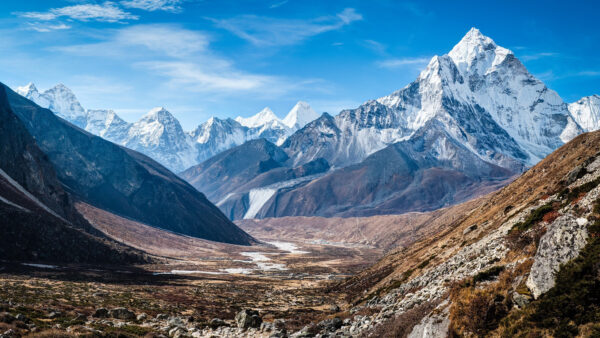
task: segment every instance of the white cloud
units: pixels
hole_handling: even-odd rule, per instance
[[[123,10],[110,1],[107,1],[101,4],[81,4],[51,9],[46,12],[27,12],[15,13],[21,17],[45,21],[55,20],[61,17],[67,17],[75,20],[86,21],[117,22],[127,20],[137,20],[138,16],[133,15]]]
[[[151,50],[161,52],[167,55],[175,57],[182,57],[190,55],[194,53],[205,51],[209,43],[208,38],[205,34],[198,32],[179,28],[175,26],[163,25],[137,25],[119,30],[114,40],[115,43],[124,46],[141,45]]]
[[[140,9],[148,11],[157,11],[157,10],[173,12],[178,12],[182,9],[180,5],[184,0],[127,0],[125,1],[121,1],[121,5],[128,8],[133,8]]]
[[[277,8],[286,4],[287,2],[288,4],[288,0],[285,0],[277,2],[273,4],[268,8],[274,9],[272,8]]]
[[[600,75],[600,71],[590,70],[586,70],[588,71],[581,71],[576,74],[576,76],[597,77],[599,77]]]
[[[245,15],[227,19],[210,19],[219,27],[225,29],[257,46],[272,46],[291,45],[296,44],[313,36],[330,31],[337,30],[356,21],[362,20],[362,15],[358,13],[352,8],[348,8],[334,16],[321,17],[307,20],[287,19],[282,19],[266,17],[261,17],[253,15]]]
[[[519,58],[524,61],[538,60],[539,59],[549,57],[557,57],[561,55],[559,53],[549,52],[541,52],[537,53],[524,55],[520,57]]]
[[[149,24],[147,25],[136,25],[123,28],[118,30],[114,30],[112,35],[105,41],[80,45],[76,45],[57,47],[51,49],[78,55],[91,56],[101,55],[122,58],[133,58],[147,56],[149,52],[155,52],[160,56],[162,55],[177,58],[183,58],[206,51],[209,44],[209,37],[201,32],[184,29],[174,25]]]
[[[200,92],[211,91],[241,91],[256,90],[261,88],[265,88],[269,83],[274,85],[277,81],[274,77],[244,73],[224,64],[220,67],[216,68],[199,63],[176,61],[152,61],[138,63],[137,66],[153,71],[168,78],[171,85],[179,87],[183,85],[185,90]]]
[[[114,30],[104,41],[88,44],[56,47],[51,50],[70,54],[91,57],[114,58],[123,63],[128,62],[131,67],[141,70],[146,74],[158,76],[166,80],[156,86],[166,85],[184,92],[200,93],[233,94],[243,92],[261,95],[281,95],[294,90],[307,87],[316,90],[320,89],[314,85],[316,80],[292,81],[276,76],[252,73],[238,69],[227,59],[219,56],[211,50],[208,36],[201,32],[186,29],[173,25],[137,25]]]
[[[427,65],[431,58],[397,58],[395,59],[390,59],[378,62],[377,61],[377,65],[382,68],[397,68],[409,65],[419,66],[419,67]]]
[[[72,27],[63,23],[55,24],[32,23],[30,23],[30,24],[30,29],[40,32],[49,32],[57,30],[63,30],[71,28]]]

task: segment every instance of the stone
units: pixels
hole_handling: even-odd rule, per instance
[[[146,320],[148,316],[146,315],[148,314],[143,313],[141,314],[139,314],[136,318],[137,321],[142,321]]]
[[[92,316],[95,318],[107,318],[109,314],[108,310],[104,308],[98,308],[100,309],[96,309],[96,310]]]
[[[321,321],[318,325],[323,330],[330,332],[334,332],[342,327],[343,323],[341,319],[337,317],[334,318]]]
[[[226,324],[222,319],[218,318],[214,318],[210,321],[209,326],[214,329],[215,329],[219,327],[226,326]]]
[[[60,317],[62,314],[62,313],[58,311],[54,311],[50,313],[49,313],[47,317],[52,319]]]
[[[463,235],[466,235],[470,233],[478,228],[477,224],[474,224],[468,227],[464,230],[463,231]]]
[[[126,308],[122,307],[118,308],[116,308],[109,310],[109,316],[113,318],[127,320],[132,320],[136,318],[135,314],[131,311]]]
[[[170,317],[166,314],[158,314],[156,317],[156,319],[161,320],[166,320]]]
[[[0,314],[0,322],[6,323],[9,324],[16,320],[16,318],[12,315],[8,313],[5,312]]]
[[[169,337],[176,338],[178,338],[183,336],[187,333],[186,332],[183,328],[179,327],[175,327],[169,331]]]
[[[246,309],[241,311],[236,315],[235,320],[237,324],[238,328],[244,329],[253,328],[259,328],[262,322],[261,318],[258,311],[249,309]]]
[[[555,284],[555,276],[561,264],[565,263],[577,257],[580,251],[587,243],[588,236],[586,222],[583,222],[570,215],[565,215],[555,219],[549,227],[548,225],[548,231],[541,237],[531,270],[530,274],[526,282],[526,286],[531,290],[533,297],[537,299],[540,295],[551,289]]]
[[[340,311],[340,307],[338,305],[334,304],[330,306],[329,309],[330,312],[336,313]]]
[[[286,330],[285,324],[285,320],[283,319],[277,319],[273,321],[273,326],[276,330],[283,331],[281,330]]]
[[[169,318],[168,322],[167,322],[170,327],[185,327],[185,324],[182,318],[178,317],[172,317],[170,318]]]
[[[17,314],[15,317],[16,320],[21,321],[25,323],[29,322],[31,320],[22,314]]]
[[[512,299],[516,307],[521,308],[525,307],[530,301],[531,299],[532,298],[528,295],[526,295],[515,292],[513,292],[512,297]]]

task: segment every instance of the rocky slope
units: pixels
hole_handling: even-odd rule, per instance
[[[422,337],[427,331],[434,336],[458,335],[513,336],[526,333],[547,336],[589,334],[597,329],[594,317],[585,315],[594,309],[597,294],[599,249],[598,245],[600,198],[600,131],[579,136],[549,156],[502,190],[489,196],[474,210],[456,215],[457,222],[433,236],[391,253],[371,268],[337,286],[337,290],[352,293],[354,306],[343,313],[350,313],[350,321],[328,334],[370,335],[391,334],[407,337]]]
[[[301,101],[294,106],[282,121],[268,108],[249,118],[223,119],[212,117],[192,131],[185,132],[176,118],[164,108],[160,107],[153,109],[139,120],[134,123],[129,123],[123,120],[113,110],[85,110],[81,105],[72,91],[64,85],[59,84],[41,93],[37,89],[33,83],[17,88],[16,92],[43,107],[51,110],[64,119],[89,132],[110,141],[140,152],[154,159],[174,172],[178,173],[219,153],[250,140],[264,138],[279,145],[292,133],[318,117],[314,110],[306,103]]]
[[[131,263],[144,261],[143,255],[109,240],[93,229],[75,209],[70,195],[63,188],[56,175],[53,166],[12,110],[6,98],[6,93],[3,88],[0,92],[0,142],[2,146],[0,153],[0,229],[2,233],[0,237],[0,259],[15,261],[81,263]]]
[[[59,118],[49,110],[40,107],[2,85],[2,90],[6,92],[4,103],[18,116],[55,168],[59,180],[73,195],[95,206],[150,225],[184,234],[217,241],[239,244],[249,244],[254,240],[232,223],[198,191],[165,168],[142,154],[119,146],[84,131]]]

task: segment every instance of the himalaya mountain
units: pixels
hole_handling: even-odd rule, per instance
[[[110,240],[94,229],[75,209],[72,196],[64,189],[51,162],[38,146],[21,121],[15,114],[7,99],[7,93],[4,86],[0,86],[0,142],[2,146],[0,150],[0,233],[0,259],[24,261],[83,263],[138,263],[144,260],[142,254]]]
[[[164,167],[146,156],[93,135],[56,116],[53,112],[38,105],[0,84],[0,90],[5,94],[0,102],[10,108],[22,123],[54,168],[61,185],[76,199],[104,210],[148,225],[183,234],[221,242],[246,245],[255,241],[249,235],[229,221],[221,211],[207,200],[204,195]],[[161,113],[157,111],[158,119],[161,119]]]
[[[598,114],[598,96],[583,99],[569,106],[559,96],[531,74],[510,50],[502,47],[473,27],[448,54],[434,57],[413,83],[387,96],[367,102],[356,109],[345,110],[336,116],[325,114],[288,137],[281,147],[288,157],[285,164],[288,168],[295,168],[319,159],[336,169],[310,180],[288,184],[281,182],[243,191],[242,184],[211,197],[227,215],[248,216],[247,210],[258,209],[255,217],[272,217],[298,215],[347,216],[431,210],[462,201],[501,185],[580,133],[597,128]],[[204,178],[195,176],[192,168],[182,175],[190,182],[206,182]]]
[[[26,86],[17,88],[16,92],[42,106],[51,110],[64,119],[89,132],[147,155],[175,172],[180,172],[223,151],[253,139],[264,138],[276,144],[282,144],[289,135],[319,116],[307,103],[299,101],[282,121],[268,108],[249,118],[223,119],[213,117],[190,132],[184,131],[179,122],[172,114],[162,107],[153,109],[135,123],[129,123],[123,120],[113,110],[84,110],[72,91],[62,84],[40,93],[31,82]]]
[[[569,104],[569,110],[577,123],[587,132],[596,130],[600,129],[600,95],[591,95],[593,96],[588,96],[581,99],[576,102]]]

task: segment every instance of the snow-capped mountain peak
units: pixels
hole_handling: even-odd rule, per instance
[[[288,128],[299,129],[303,127],[308,123],[318,118],[319,116],[312,108],[309,104],[303,101],[298,101],[294,107],[290,111],[282,121]]]
[[[264,125],[270,122],[278,119],[278,118],[269,107],[265,107],[265,108],[255,115],[247,118],[237,117],[235,120],[242,125],[250,128],[259,127]]]
[[[31,82],[24,86],[17,87],[15,91],[19,94],[25,97],[27,97],[35,93],[39,93],[35,85]]]
[[[484,35],[476,28],[472,28],[448,54],[454,62],[459,70],[463,74],[468,71],[475,71],[482,75],[491,67],[502,63],[507,56],[513,53],[509,50],[499,46],[490,38]]]
[[[71,90],[62,84],[58,84],[40,94],[33,83],[29,83],[28,85],[22,87],[18,87],[16,91],[21,95],[31,100],[40,106],[51,110],[61,117],[82,128],[84,128],[86,123],[86,113],[85,111]]]
[[[600,129],[600,95],[593,95],[591,96],[584,97],[577,101],[573,103],[569,104],[568,108],[571,114],[575,120],[586,132]]]
[[[142,120],[157,121],[163,123],[167,122],[167,123],[171,122],[176,121],[176,119],[166,108],[162,107],[156,107],[152,109],[147,113],[147,114],[142,117]]]

